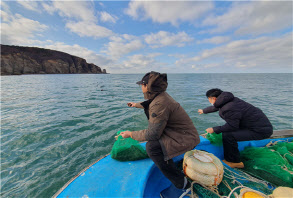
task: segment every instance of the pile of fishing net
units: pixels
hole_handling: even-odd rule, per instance
[[[235,170],[222,163],[217,157],[210,153],[203,151],[197,150],[193,150],[185,153],[183,163],[182,162],[183,167],[182,167],[185,174],[189,179],[192,183],[193,189],[192,187],[191,197],[197,197],[197,196],[210,198],[227,197],[239,198],[246,197],[253,194],[256,195],[263,195],[264,198],[266,195],[271,194],[273,190],[273,186],[271,186],[266,182],[259,179],[253,177],[246,173],[239,170]],[[260,198],[262,196],[256,196]]]
[[[293,142],[277,142],[271,143],[265,147],[246,147],[240,154],[241,160],[245,165],[244,171],[248,172],[248,173],[263,179],[277,186],[293,187]]]
[[[233,198],[237,198],[250,197],[247,195],[253,195],[258,198],[263,197],[265,198],[267,194],[268,195],[272,194],[275,187],[271,185],[267,182],[253,177],[246,173],[240,170],[236,170],[229,167],[224,164],[224,175],[221,183],[217,186],[204,186],[197,183],[193,183],[192,194],[194,198],[194,192],[198,197],[215,198],[224,197]],[[252,197],[254,196],[249,196]]]
[[[215,133],[208,133],[207,132],[206,137],[211,143],[212,144],[220,146],[222,145],[222,133],[219,134]]]
[[[112,148],[111,153],[110,153],[112,158],[117,160],[120,161],[133,161],[148,158],[148,156],[144,148],[140,144],[138,141],[131,138],[124,138],[119,134],[124,131],[118,131],[117,134],[117,139]]]

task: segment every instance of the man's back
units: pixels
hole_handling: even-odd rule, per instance
[[[234,118],[240,120],[239,124],[239,128],[242,129],[246,128],[257,132],[264,132],[273,128],[269,120],[265,114],[258,108],[249,103],[242,100],[236,97],[233,97],[233,99],[222,106],[221,106],[219,114],[225,119],[233,119],[233,117],[231,117],[227,118],[227,113],[233,111],[231,112],[235,112],[234,114]],[[221,94],[230,93],[228,92],[224,92]]]
[[[163,133],[161,137],[161,140],[168,149],[169,153],[167,154],[170,159],[180,154],[177,153],[182,154],[182,151],[187,151],[193,149],[199,142],[199,136],[197,131],[192,121],[188,115],[179,103],[174,100],[167,92],[163,92],[154,99],[150,105],[150,116],[154,116],[152,112],[157,112],[157,109],[163,109],[165,116],[162,116],[167,122]],[[161,116],[160,114],[156,116]]]

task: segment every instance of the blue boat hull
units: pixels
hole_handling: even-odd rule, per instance
[[[161,191],[170,185],[170,181],[164,177],[164,176],[150,159],[127,162],[120,162],[113,159],[108,155],[85,169],[76,177],[70,181],[53,196],[56,197],[158,197]],[[223,147],[211,144],[207,139],[201,137],[201,143],[194,149],[203,150],[212,153],[220,159],[223,159]],[[263,140],[239,142],[239,150],[242,151],[246,146],[262,147],[271,142],[282,140],[292,141],[293,137],[286,137],[288,138],[267,139]],[[184,155],[180,155],[173,160],[178,161],[182,160]],[[145,142],[141,144],[145,147]]]

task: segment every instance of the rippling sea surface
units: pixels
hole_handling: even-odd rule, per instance
[[[139,130],[147,127],[147,120],[142,109],[128,108],[126,103],[144,101],[141,89],[135,82],[141,79],[144,74],[124,74],[94,75],[88,74],[82,75],[77,74],[73,75],[35,75],[1,76],[1,197],[50,197],[70,179],[91,163],[110,152],[115,140],[114,136],[118,130]],[[205,115],[198,115],[197,110],[210,104],[204,95],[207,90],[213,88],[220,88],[226,91],[230,91],[236,96],[262,109],[271,121],[275,130],[292,129],[293,125],[292,115],[293,109],[293,74],[168,74],[168,80],[169,84],[167,92],[182,105],[193,121],[200,134],[207,128],[224,124],[217,113]]]

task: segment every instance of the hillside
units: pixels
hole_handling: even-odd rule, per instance
[[[40,48],[34,47],[25,47],[17,46],[1,45],[1,75],[10,75],[33,74],[106,74],[106,70],[104,68],[103,71],[100,67],[90,63],[87,63],[85,59],[62,52],[58,51]]]

